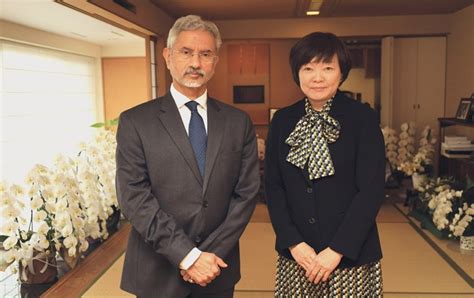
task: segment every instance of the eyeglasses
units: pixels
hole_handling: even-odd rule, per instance
[[[184,61],[188,61],[192,59],[192,57],[196,54],[194,51],[184,48],[174,51],[176,53],[177,59]],[[201,62],[206,63],[212,63],[214,60],[216,56],[213,52],[209,51],[205,51],[201,52],[198,52],[197,54]]]

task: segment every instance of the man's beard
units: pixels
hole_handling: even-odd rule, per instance
[[[186,78],[186,75],[191,74],[196,74],[200,76],[202,77],[200,78],[206,78],[206,74],[203,70],[199,69],[196,69],[192,67],[189,67],[186,71],[182,78],[182,84],[187,87],[190,88],[198,88],[202,86],[205,82],[205,80],[199,81],[194,80]]]
[[[184,80],[183,78],[182,83],[185,87],[192,88],[198,88],[200,87],[205,83],[203,82],[196,81],[192,80],[194,81],[189,81],[185,79]]]

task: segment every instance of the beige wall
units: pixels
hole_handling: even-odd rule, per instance
[[[380,96],[380,79],[370,78],[365,78],[365,72],[366,72],[364,68],[357,68],[351,70],[347,79],[339,89],[344,90],[350,91],[356,93],[361,93],[363,103],[364,102],[369,103],[372,108],[374,108],[375,98]]]
[[[448,35],[447,50],[447,63],[446,98],[446,117],[454,117],[461,97],[469,97],[474,90],[474,4],[464,9],[453,14],[450,20],[450,34]],[[465,128],[457,127],[447,131],[450,133],[469,135],[474,140],[474,128]]]
[[[376,36],[399,35],[423,35],[442,34],[448,32],[449,15],[419,15],[415,16],[395,16],[373,17],[362,17],[320,18],[308,18],[273,20],[246,20],[216,21],[224,39],[274,38],[298,38],[314,31],[329,31],[341,36]]]

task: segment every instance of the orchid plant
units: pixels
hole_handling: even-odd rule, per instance
[[[105,239],[109,236],[107,231],[106,220],[118,206],[115,190],[115,151],[116,145],[113,133],[104,129],[99,129],[93,141],[81,145],[80,153],[75,159],[60,155],[55,159],[53,168],[38,164],[34,166],[25,179],[25,187],[13,184],[0,183],[0,210],[2,218],[0,225],[0,243],[3,248],[0,255],[0,271],[3,271],[16,261],[23,269],[33,265],[31,260],[42,257],[54,256],[55,252],[63,251],[70,257],[77,257],[88,249],[89,244],[86,238]],[[12,266],[13,271],[18,267]]]
[[[436,139],[431,137],[431,128],[428,126],[426,126],[421,133],[421,137],[419,141],[418,152],[413,156],[412,153],[406,154],[403,159],[400,163],[397,169],[403,172],[406,176],[411,176],[416,173],[417,174],[428,174],[432,171],[434,154],[434,144],[436,144]],[[408,146],[407,152],[411,152],[411,146],[406,145]]]
[[[452,179],[439,178],[435,179],[430,179],[423,183],[419,190],[420,191],[419,198],[423,205],[420,211],[431,215],[432,221],[438,230],[449,233],[449,237],[458,237],[462,236],[467,232],[474,233],[474,222],[472,221],[474,216],[474,187],[464,190],[459,190]]]

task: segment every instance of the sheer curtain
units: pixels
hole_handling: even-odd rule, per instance
[[[0,180],[4,180],[22,184],[25,176],[35,163],[50,165],[54,157],[60,153],[70,156],[77,154],[77,146],[80,141],[88,139],[93,130],[90,125],[97,121],[96,102],[97,98],[96,91],[96,58],[83,56],[40,47],[0,40],[0,79],[1,115]]]

